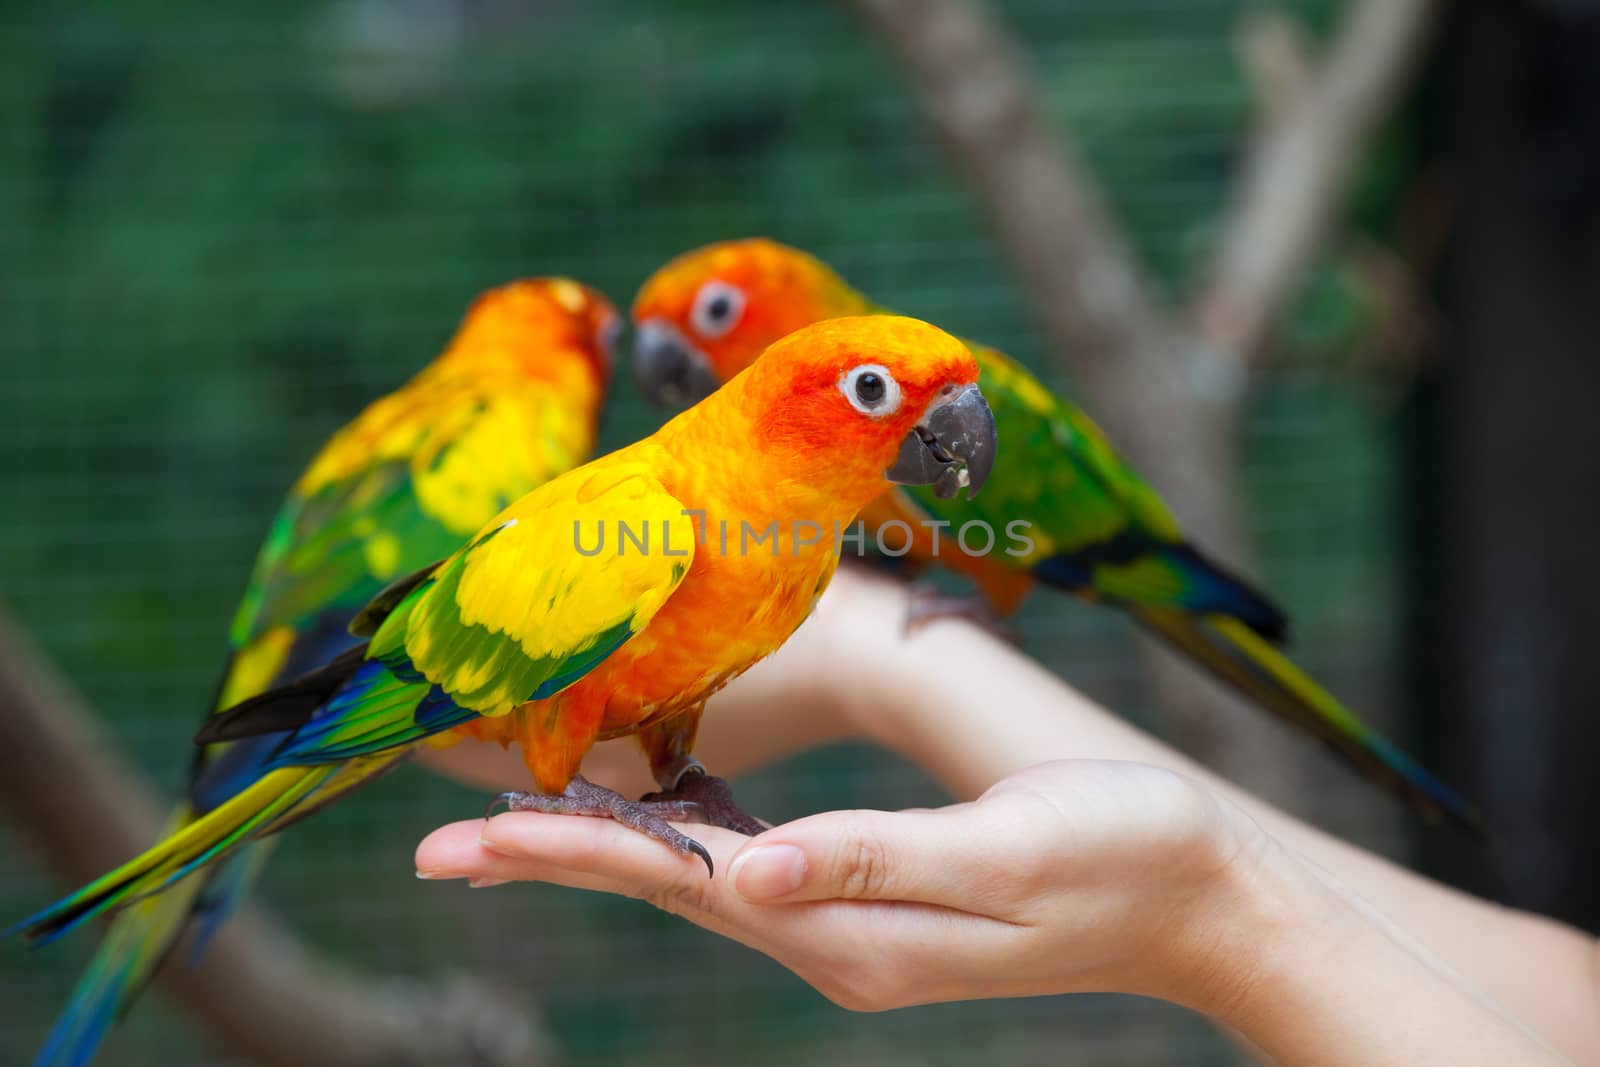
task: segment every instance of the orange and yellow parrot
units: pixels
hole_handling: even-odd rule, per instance
[[[566,279],[528,279],[491,290],[476,300],[446,351],[402,388],[372,404],[328,441],[289,493],[263,546],[229,634],[231,656],[215,708],[220,711],[314,667],[359,643],[346,630],[355,613],[391,581],[447,554],[509,503],[589,457],[612,364],[611,345],[621,320],[611,303],[595,291]],[[102,896],[99,905],[130,904],[116,918],[35,1062],[36,1067],[74,1067],[88,1062],[111,1023],[125,1010],[192,917],[202,926],[195,950],[242,897],[268,850],[264,844],[242,849],[203,875]],[[259,788],[284,734],[207,745],[198,749],[185,802],[170,817],[168,833],[180,835]],[[296,814],[320,807],[397,764],[407,753],[402,749],[339,767]]]
[[[652,436],[552,480],[503,510],[450,557],[386,588],[357,616],[351,630],[370,639],[323,666],[209,720],[197,739],[206,743],[273,737],[251,784],[133,860],[26,921],[31,937],[53,936],[104,910],[170,885],[302,816],[348,776],[365,774],[426,739],[471,736],[519,743],[537,791],[503,797],[513,809],[608,816],[711,864],[705,849],[664,821],[694,813],[745,833],[759,828],[690,754],[706,698],[783,643],[807,616],[837,567],[843,529],[891,482],[933,485],[946,496],[979,489],[994,463],[995,422],[976,384],[978,367],[966,345],[916,319],[877,316],[823,322],[790,335],[720,391],[671,420]],[[635,735],[664,793],[634,802],[579,777],[580,761],[597,740]]]
[[[995,613],[1010,614],[1037,581],[1095,603],[1117,606],[1148,630],[1271,713],[1323,740],[1367,775],[1395,789],[1426,814],[1443,813],[1473,829],[1479,816],[1464,800],[1341,704],[1279,651],[1288,620],[1269,599],[1214,562],[1188,541],[1169,509],[1083,412],[1054,394],[1016,362],[990,347],[972,344],[983,390],[993,407],[1003,443],[988,489],[980,501],[945,500],[919,488],[894,489],[873,502],[862,516],[891,551],[959,572],[974,581]],[[637,332],[636,373],[645,393],[666,406],[692,402],[738,373],[774,340],[808,324],[841,316],[885,313],[815,257],[769,239],[721,242],[684,254],[663,267],[642,286],[632,310]],[[959,534],[975,522],[971,544]]]

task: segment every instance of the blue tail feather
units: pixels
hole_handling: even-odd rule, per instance
[[[224,923],[236,913],[247,897],[276,842],[271,840],[259,840],[241,847],[237,853],[221,862],[192,909],[193,934],[188,950],[188,964],[193,967],[200,962],[214,937]]]
[[[1095,570],[1099,567],[1124,567],[1154,558],[1166,563],[1182,578],[1183,587],[1176,597],[1164,598],[1155,606],[1178,607],[1197,614],[1233,617],[1273,643],[1282,644],[1288,637],[1288,619],[1284,612],[1263,595],[1188,544],[1158,542],[1129,533],[1097,545],[1044,558],[1033,565],[1030,572],[1043,583],[1073,594],[1098,596],[1103,594],[1097,587]]]
[[[125,976],[120,974],[104,975],[91,970],[84,975],[68,1004],[56,1021],[33,1062],[33,1067],[84,1067],[90,1062],[109,1029],[118,1017],[118,1005],[124,1001]]]
[[[179,887],[172,895],[142,900],[118,914],[33,1061],[34,1067],[83,1067],[90,1062],[111,1026],[121,1017],[183,931],[195,890],[191,887]]]

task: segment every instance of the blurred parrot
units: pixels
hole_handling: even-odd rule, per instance
[[[527,279],[488,291],[475,302],[445,352],[402,388],[372,404],[328,441],[289,493],[265,541],[229,634],[231,655],[214,708],[225,709],[324,662],[359,643],[346,629],[356,612],[391,581],[445,555],[510,502],[583,461],[592,452],[620,317],[603,295],[567,279]],[[115,920],[39,1054],[35,1067],[74,1067],[88,1062],[108,1028],[128,1007],[192,917],[198,925],[194,954],[244,895],[270,846],[243,847],[203,876],[141,887],[140,895],[109,893],[96,901],[102,906],[131,902]],[[166,834],[179,834],[258,786],[282,734],[198,748],[185,801],[170,817]],[[339,768],[295,814],[306,814],[395,766],[408,752],[398,750]]]
[[[1272,602],[1192,546],[1160,497],[1117,453],[1101,430],[1082,412],[1047,389],[1018,363],[992,348],[971,344],[1001,435],[1002,446],[988,490],[980,501],[946,500],[919,488],[891,489],[861,514],[893,553],[946,567],[973,580],[992,610],[1003,617],[1014,611],[1036,581],[1091,602],[1119,607],[1146,629],[1266,710],[1319,738],[1368,776],[1398,792],[1426,816],[1443,814],[1477,834],[1481,818],[1470,804],[1364,723],[1282,654],[1288,619]],[[740,372],[768,345],[789,332],[832,317],[887,313],[808,253],[765,239],[746,239],[713,244],[675,258],[645,282],[634,302],[637,377],[645,394],[666,407],[692,402]],[[963,525],[976,519],[986,525],[988,539],[1003,531],[1026,532],[1011,549],[968,551],[955,539]]]
[[[843,527],[891,482],[930,484],[947,496],[980,488],[993,465],[996,425],[976,382],[979,368],[965,344],[912,318],[874,316],[817,323],[780,341],[746,373],[643,440],[554,479],[507,508],[447,559],[390,585],[356,616],[351,631],[370,640],[284,685],[209,719],[196,739],[204,743],[273,738],[249,785],[134,859],[25,922],[30,937],[52,937],[107,909],[168,885],[299,818],[350,775],[367,775],[430,736],[446,742],[465,736],[519,743],[537,791],[500,797],[511,809],[607,816],[712,865],[706,849],[664,821],[693,814],[746,833],[761,829],[689,753],[708,696],[782,644],[807,616],[837,567]],[[599,739],[635,735],[663,792],[633,802],[578,775],[583,756]]]

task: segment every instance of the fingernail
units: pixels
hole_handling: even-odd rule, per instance
[[[481,877],[469,878],[469,887],[474,889],[483,888],[487,888],[507,884],[507,879]]]
[[[416,872],[416,878],[423,880],[448,880],[463,877],[461,874],[444,871],[418,869]]]
[[[803,883],[807,869],[807,859],[801,849],[792,845],[780,844],[749,849],[735,859],[730,869],[730,876],[734,888],[745,899],[756,902],[776,899],[796,891]]]

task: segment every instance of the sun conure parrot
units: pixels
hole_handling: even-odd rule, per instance
[[[612,364],[611,346],[621,318],[603,295],[567,279],[527,279],[488,291],[475,302],[445,352],[403,387],[372,404],[328,441],[289,493],[261,550],[229,635],[230,658],[215,708],[222,710],[320,664],[359,643],[346,629],[356,612],[391,581],[447,554],[509,503],[589,457]],[[110,1024],[124,1012],[192,917],[202,924],[195,950],[241,898],[268,849],[264,844],[242,848],[212,869],[137,900],[118,914],[35,1062],[37,1067],[65,1067],[87,1063]],[[169,820],[168,834],[181,834],[259,783],[284,735],[207,745],[197,750],[186,799]],[[396,764],[406,750],[340,767],[296,814],[321,806]],[[130,902],[134,896],[114,891],[96,900],[100,907]]]
[[[746,833],[760,828],[689,753],[708,696],[782,644],[807,616],[838,566],[840,531],[891,482],[933,484],[942,493],[977,492],[993,466],[995,422],[977,386],[977,365],[965,344],[912,318],[875,316],[823,322],[788,336],[719,392],[668,422],[652,436],[554,479],[505,509],[450,557],[386,588],[357,617],[350,629],[370,640],[305,675],[210,719],[196,739],[209,742],[274,736],[252,784],[143,854],[27,921],[31,936],[50,936],[212,863],[299,817],[347,775],[365,773],[425,739],[469,736],[519,742],[537,791],[502,797],[514,809],[608,816],[711,864],[705,849],[664,821],[693,813]],[[579,776],[580,761],[598,739],[636,735],[664,792],[632,802]]]
[[[1119,607],[1145,628],[1268,711],[1323,740],[1368,776],[1398,791],[1426,815],[1444,814],[1476,831],[1480,820],[1472,806],[1355,716],[1280,652],[1288,621],[1274,604],[1193,546],[1156,492],[1120,457],[1100,429],[1080,410],[1054,394],[1016,362],[992,348],[968,342],[980,367],[980,385],[993,407],[1003,444],[988,489],[979,501],[946,500],[914,487],[892,489],[862,512],[870,527],[900,520],[887,542],[913,559],[946,567],[973,579],[996,614],[1010,614],[1037,581],[1091,602]],[[716,243],[676,257],[645,282],[634,302],[637,377],[647,396],[668,407],[692,402],[736,375],[777,338],[819,320],[885,312],[810,254],[765,238]],[[954,539],[963,523],[982,519],[1008,549],[967,554]],[[1008,523],[1023,521],[1031,546],[1004,541]],[[942,531],[926,521],[948,521]]]

